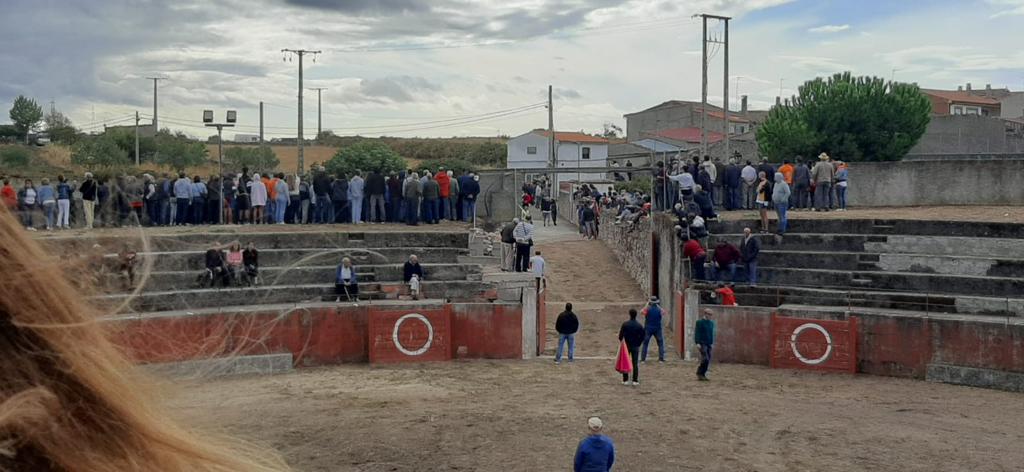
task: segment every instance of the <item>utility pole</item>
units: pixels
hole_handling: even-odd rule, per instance
[[[314,62],[317,55],[323,52],[318,50],[290,49],[281,49],[282,53],[297,55],[299,60],[298,69],[298,131],[297,135],[298,153],[298,174],[302,174],[304,169],[304,150],[303,113],[303,59],[306,54],[312,54]]]
[[[264,144],[264,102],[260,100],[259,105],[259,142],[261,146]]]
[[[168,79],[165,77],[148,77],[146,78],[153,81],[153,117],[152,122],[154,129],[154,133],[159,132],[158,119],[158,81]]]
[[[221,187],[221,191],[223,191],[224,180],[223,163],[223,144],[222,131],[224,127],[234,127],[237,120],[237,113],[233,110],[227,111],[225,122],[221,123],[214,123],[214,112],[211,110],[204,110],[203,115],[203,122],[205,127],[215,127],[218,132],[218,177]],[[225,210],[224,205],[219,205],[220,209],[218,217],[218,223],[223,225],[225,217]]]
[[[702,21],[702,102],[701,125],[701,156],[708,154],[707,146],[706,117],[707,113],[708,65],[708,44],[718,44],[724,46],[724,80],[723,89],[724,93],[723,110],[723,117],[725,133],[725,152],[728,153],[729,112],[728,107],[728,21],[732,18],[716,15],[700,14]],[[708,39],[707,28],[707,19],[714,19],[724,23],[724,40]]]
[[[140,120],[138,110],[135,113],[135,143],[134,141],[135,149],[135,165],[138,166],[140,165],[139,144],[139,124]]]
[[[553,123],[553,87],[549,84],[548,96],[549,140],[549,164],[552,168],[557,169],[556,138]],[[554,185],[558,185],[556,181]]]
[[[322,110],[321,93],[323,90],[327,90],[327,88],[321,87],[316,87],[308,89],[317,91],[318,107],[318,126],[317,138],[318,140],[322,132]]]

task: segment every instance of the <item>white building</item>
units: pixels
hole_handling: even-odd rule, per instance
[[[239,143],[259,143],[259,135],[255,134],[246,134],[236,133],[234,136],[234,142]]]
[[[608,139],[576,132],[559,132],[555,131],[556,167],[570,172],[559,173],[558,182],[574,181],[585,182],[608,180],[606,173],[585,172],[587,168],[608,167]],[[507,146],[507,168],[512,169],[535,168],[549,168],[548,160],[550,141],[550,133],[546,130],[534,130],[509,140]]]

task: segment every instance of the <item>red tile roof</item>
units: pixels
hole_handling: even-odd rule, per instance
[[[607,144],[608,140],[604,138],[583,133],[577,132],[562,132],[556,131],[555,136],[557,141],[564,142],[591,143],[600,143]],[[547,130],[535,130],[536,133],[546,137],[550,135]]]
[[[963,103],[988,106],[999,106],[1000,102],[993,98],[976,95],[970,92],[962,91],[951,91],[928,89],[922,89],[922,93],[940,98],[950,102]]]
[[[658,131],[655,135],[679,141],[691,143],[699,143],[701,140],[701,132],[700,128],[692,127],[686,128],[678,128],[662,130]],[[723,140],[724,136],[722,133],[708,130],[706,133],[708,143],[714,143]]]

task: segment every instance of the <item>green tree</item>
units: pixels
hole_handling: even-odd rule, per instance
[[[27,167],[31,160],[31,152],[24,147],[20,146],[2,146],[0,149],[0,165],[2,165],[6,168],[9,167]]]
[[[330,160],[325,163],[328,173],[343,173],[350,176],[356,170],[367,172],[375,169],[384,173],[397,172],[405,168],[406,164],[404,159],[387,145],[379,141],[362,141],[347,147],[341,148]]]
[[[916,85],[887,81],[876,77],[853,77],[848,71],[825,79],[817,78],[802,85],[790,104],[773,107],[764,123],[757,131],[757,139],[761,153],[775,161],[799,155],[809,157],[826,151],[830,156],[846,161],[884,161],[899,160],[917,143],[927,127],[931,104]]]
[[[79,141],[72,147],[71,163],[93,170],[102,170],[107,171],[124,169],[132,165],[132,161],[127,153],[110,137],[105,135],[94,137],[86,138]]]
[[[614,188],[620,192],[634,192],[639,191],[645,194],[650,194],[652,189],[652,184],[650,179],[646,178],[642,178],[629,181],[615,183]]]
[[[193,141],[179,136],[160,133],[155,137],[155,145],[156,153],[153,161],[159,165],[167,167],[175,171],[181,171],[189,167],[199,166],[207,162],[207,149],[204,143]]]
[[[24,138],[26,145],[28,142],[28,136],[31,131],[38,126],[43,117],[42,108],[37,104],[35,100],[19,95],[15,100],[12,108],[9,113],[10,118],[14,124],[15,127]]]
[[[69,118],[59,111],[54,110],[46,114],[43,120],[48,134],[52,142],[66,144],[74,144],[78,137],[78,132]]]
[[[276,169],[280,163],[274,152],[270,147],[264,146],[252,147],[231,147],[224,151],[224,163],[225,169],[234,172],[240,172],[244,166],[249,168],[249,169],[262,172]]]

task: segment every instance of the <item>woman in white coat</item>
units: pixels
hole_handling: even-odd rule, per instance
[[[264,209],[267,203],[268,196],[266,186],[262,183],[260,175],[254,173],[252,178],[248,184],[252,209],[253,222],[257,224],[264,222]]]

